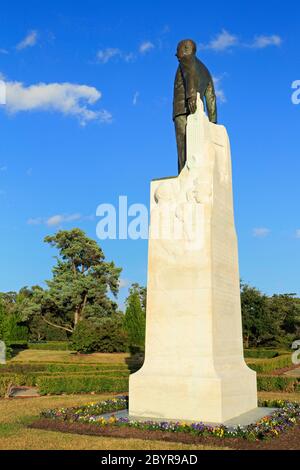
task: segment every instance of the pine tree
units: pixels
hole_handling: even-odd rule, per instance
[[[124,327],[127,332],[129,340],[129,344],[131,348],[137,348],[144,351],[145,335],[145,310],[143,307],[140,294],[141,290],[140,286],[137,284],[133,284],[130,290],[130,293],[126,301],[126,310],[124,322]]]

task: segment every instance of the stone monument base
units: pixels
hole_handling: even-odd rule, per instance
[[[221,423],[204,422],[203,424],[209,426],[216,426],[223,425],[227,427],[228,429],[233,430],[237,428],[244,428],[250,425],[256,424],[259,421],[265,417],[270,416],[276,411],[276,408],[258,407],[253,410],[243,414],[234,418]],[[104,419],[108,419],[113,416],[119,419],[127,419],[127,418],[131,421],[141,421],[141,422],[150,420],[160,422],[165,422],[165,420],[154,418],[142,419],[138,417],[133,416],[129,416],[128,410],[120,410],[120,411],[108,413],[101,415]],[[196,422],[195,420],[191,421],[186,420],[185,422],[189,423]],[[176,420],[168,420],[172,422]]]
[[[225,127],[209,123],[198,93],[196,113],[187,117],[187,163],[178,177],[151,181],[151,208],[148,261],[147,303],[145,361],[141,369],[129,377],[129,415],[143,419],[154,419],[217,423],[224,423],[257,408],[257,396],[256,373],[245,364],[243,353],[238,247],[234,221],[230,143]]]
[[[250,411],[257,409],[256,381],[256,374],[245,367],[245,371],[239,370],[233,375],[216,377],[156,376],[146,375],[143,369],[131,376],[130,415],[142,419],[150,418],[150,419],[194,421],[222,423]]]

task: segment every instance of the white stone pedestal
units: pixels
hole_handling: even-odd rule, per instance
[[[139,371],[129,377],[129,415],[136,417],[223,423],[257,407],[256,373],[248,368],[244,361],[243,355],[237,237],[234,224],[230,145],[225,127],[210,123],[203,109],[203,104],[198,95],[197,113],[188,117],[187,136],[187,163],[179,177],[153,181],[151,185],[151,212],[149,250],[145,363]]]

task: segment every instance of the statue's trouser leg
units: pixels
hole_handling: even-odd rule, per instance
[[[175,117],[174,121],[176,134],[177,147],[178,155],[178,175],[184,167],[186,160],[186,136],[187,116],[185,115],[180,115]]]

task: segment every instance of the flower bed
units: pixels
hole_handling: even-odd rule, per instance
[[[147,421],[131,421],[127,418],[118,418],[114,416],[106,419],[101,414],[122,410],[127,408],[127,397],[119,397],[115,399],[76,408],[63,408],[56,410],[47,410],[41,413],[41,417],[48,419],[80,424],[91,424],[99,427],[105,427],[109,426],[118,427],[124,427],[138,429],[145,431],[160,431],[172,433],[183,433],[201,437],[232,438],[240,438],[250,440],[264,440],[273,437],[277,437],[281,433],[295,426],[300,420],[300,404],[281,401],[264,402],[263,406],[270,406],[279,408],[273,414],[262,419],[256,423],[243,428],[239,427],[232,429],[222,425],[218,426],[209,426],[202,423],[169,422]]]

